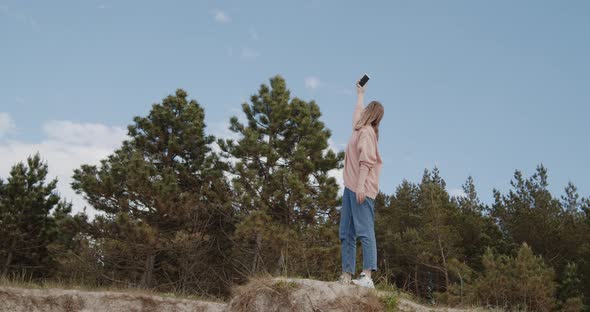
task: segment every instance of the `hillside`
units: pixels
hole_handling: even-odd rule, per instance
[[[33,289],[14,287],[0,287],[0,311],[13,312],[56,311],[79,312],[102,311],[116,312],[131,311],[145,311],[149,312],[164,311],[182,312],[187,311],[211,312],[234,311],[240,312],[253,311],[406,311],[424,312],[431,311],[478,311],[478,309],[456,309],[426,306],[414,302],[392,293],[371,291],[353,286],[344,286],[334,282],[323,282],[314,280],[277,278],[278,279],[257,279],[244,286],[236,288],[233,298],[227,303],[171,298],[145,293],[103,291],[88,291],[57,289]]]

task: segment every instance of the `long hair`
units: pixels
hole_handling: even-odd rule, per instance
[[[359,120],[355,126],[355,130],[360,130],[362,127],[370,125],[374,130],[378,140],[379,136],[379,125],[384,115],[384,107],[380,102],[376,101],[371,101],[368,105],[363,111]]]

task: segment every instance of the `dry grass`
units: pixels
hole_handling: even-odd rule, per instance
[[[258,311],[260,306],[265,306],[269,308],[265,311],[298,311],[293,303],[291,296],[294,290],[298,288],[298,284],[284,282],[282,281],[278,282],[269,277],[259,277],[251,280],[248,284],[234,288],[233,293],[234,300],[230,304],[230,310],[238,312],[254,311]]]
[[[86,292],[73,290],[51,289],[32,289],[0,287],[0,311],[25,312],[37,311],[42,312],[68,312],[91,311],[125,312],[129,311],[154,312],[160,311],[181,312],[199,312],[212,311],[219,312],[224,311],[226,304],[187,300],[164,298],[153,296],[125,293],[103,292]]]
[[[320,311],[348,311],[352,312],[357,311],[373,312],[377,312],[386,311],[383,301],[381,300],[375,295],[369,292],[368,294],[360,296],[360,298],[350,297],[341,297],[327,303],[323,306]]]
[[[49,281],[41,282],[33,282],[22,279],[18,280],[0,279],[0,310],[3,310],[3,303],[11,302],[16,311],[58,311],[75,312],[99,307],[105,311],[117,311],[121,308],[125,311],[144,311],[148,312],[165,311],[200,311],[224,311],[227,306],[228,311],[246,312],[253,311],[286,311],[316,312],[341,311],[385,311],[389,312],[404,311],[426,312],[435,311],[457,312],[472,311],[491,311],[480,308],[459,308],[439,307],[419,304],[414,298],[393,288],[383,288],[379,291],[372,291],[352,286],[345,286],[332,282],[325,282],[303,279],[275,278],[268,276],[260,276],[250,280],[248,284],[234,288],[232,301],[226,305],[218,299],[210,306],[205,301],[212,302],[211,297],[204,301],[202,297],[171,293],[165,294],[143,289],[87,286],[64,284]],[[186,298],[193,302],[180,302]],[[88,290],[92,293],[83,293]],[[122,304],[128,308],[122,308]]]
[[[66,294],[62,295],[58,295],[38,297],[27,297],[19,296],[12,292],[4,290],[0,290],[0,302],[18,302],[21,310],[38,311],[53,311],[74,312],[78,312],[85,308],[84,300],[79,296]]]
[[[61,281],[47,280],[33,281],[33,280],[20,277],[8,279],[4,277],[0,277],[0,287],[9,287],[31,289],[59,289],[98,292],[109,292],[124,293],[133,295],[153,297],[154,296],[175,299],[182,299],[222,303],[226,301],[221,298],[186,293],[168,292],[164,293],[149,289],[143,289],[135,287],[125,287],[107,286],[87,285],[81,284],[70,281]]]
[[[385,311],[385,306],[383,300],[379,298],[376,292],[358,290],[358,288],[339,285],[335,283],[325,283],[307,280],[274,279],[269,277],[258,277],[250,280],[248,284],[234,288],[234,298],[229,305],[229,310],[239,312],[262,311],[274,312],[307,311],[313,312],[318,311],[365,311],[370,312]]]

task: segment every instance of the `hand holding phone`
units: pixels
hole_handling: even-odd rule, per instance
[[[359,80],[358,84],[362,87],[364,87],[367,82],[369,81],[370,77],[366,74],[364,74],[362,78]]]

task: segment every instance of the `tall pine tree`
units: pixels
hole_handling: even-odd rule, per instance
[[[84,195],[93,207],[105,214],[97,216],[90,234],[96,239],[104,267],[103,277],[111,281],[116,280],[144,287],[189,292],[204,291],[209,294],[222,294],[227,292],[231,277],[226,251],[231,250],[229,238],[233,230],[231,206],[226,204],[230,188],[222,174],[223,167],[211,148],[214,138],[205,134],[204,111],[196,101],[187,99],[187,92],[178,89],[175,95],[168,96],[159,104],[154,104],[148,116],[134,118],[134,124],[129,126],[129,140],[98,166],[85,165],[75,171],[73,188]]]
[[[56,191],[57,179],[47,181],[48,165],[42,161],[40,155],[37,154],[28,158],[26,163],[21,162],[12,167],[6,183],[0,180],[0,275],[5,276],[13,274],[25,275],[34,278],[47,277],[53,272],[56,261],[56,255],[52,253],[49,247],[60,239],[59,227],[53,214],[56,210],[62,220],[70,211],[71,205],[62,201]]]
[[[239,135],[239,140],[220,140],[219,144],[226,157],[235,160],[229,171],[233,176],[234,202],[241,220],[237,230],[240,235],[240,257],[242,270],[245,274],[261,271],[286,273],[290,262],[297,258],[297,254],[289,252],[303,241],[302,235],[326,224],[335,224],[337,219],[338,187],[335,179],[329,175],[330,170],[341,168],[343,153],[337,154],[329,148],[328,141],[331,134],[320,119],[321,115],[319,107],[314,101],[307,102],[297,98],[292,98],[283,77],[277,76],[270,79],[270,86],[262,85],[257,94],[251,97],[251,103],[243,103],[242,108],[247,120],[245,125],[236,117],[231,118],[231,130]],[[332,240],[317,243],[328,247],[338,242],[333,234]]]

